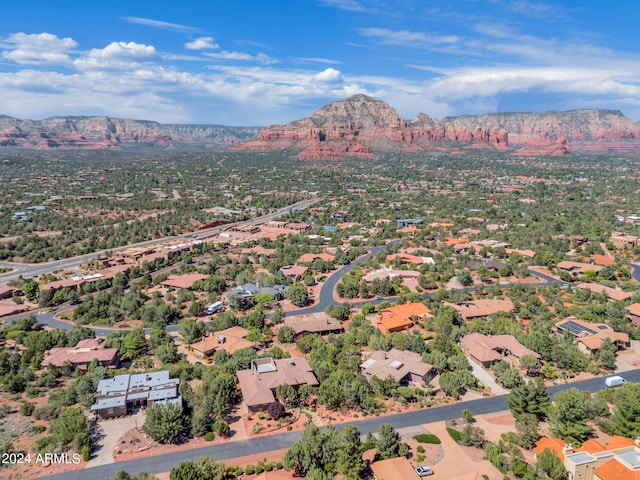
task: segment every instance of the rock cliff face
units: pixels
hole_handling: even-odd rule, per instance
[[[168,149],[203,146],[211,148],[224,148],[239,142],[255,138],[260,131],[260,127],[232,127],[212,125],[177,125],[161,124],[156,122],[102,117],[52,117],[41,121],[23,120],[6,116],[0,116],[0,147],[42,149],[114,149],[139,148]]]
[[[300,158],[335,158],[344,155],[367,157],[375,156],[375,151],[390,150],[413,151],[438,150],[458,153],[474,149],[486,149],[512,152],[519,155],[561,155],[570,152],[640,152],[640,126],[626,118],[621,112],[610,110],[578,110],[563,112],[554,111],[541,113],[502,113],[433,119],[422,112],[409,122],[384,101],[363,95],[355,95],[345,100],[336,102],[320,108],[307,118],[284,125],[276,125],[263,129],[256,140],[240,143],[233,149],[270,150],[290,147],[300,149]]]

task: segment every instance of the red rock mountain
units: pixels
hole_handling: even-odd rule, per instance
[[[382,100],[362,95],[356,95],[322,107],[307,118],[284,125],[276,125],[263,129],[256,140],[237,144],[233,148],[239,150],[273,150],[288,147],[300,150],[299,158],[336,158],[346,155],[362,157],[375,157],[377,152],[386,150],[415,151],[437,150],[455,153],[478,149],[509,151],[519,155],[558,155],[570,152],[620,152],[640,153],[640,126],[626,118],[621,112],[612,110],[595,110],[553,111],[541,113],[503,113],[450,117],[439,120],[420,113],[411,122],[402,118],[395,109]]]
[[[210,148],[222,148],[230,146],[238,142],[255,138],[261,127],[233,127],[213,125],[177,125],[161,124],[156,122],[104,117],[52,117],[41,121],[23,120],[6,116],[0,116],[0,147],[13,148],[46,149],[107,149],[146,148],[163,149],[205,147]]]

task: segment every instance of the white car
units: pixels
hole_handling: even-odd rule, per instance
[[[431,467],[424,465],[426,466],[421,466],[415,467],[415,470],[417,474],[421,477],[434,475],[434,473]]]

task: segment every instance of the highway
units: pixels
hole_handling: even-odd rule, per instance
[[[32,264],[0,261],[0,267],[9,267],[15,270],[0,275],[0,283],[6,283],[16,279],[20,276],[27,279],[56,271],[72,269],[86,263],[90,260],[106,254],[107,250],[97,252],[45,263]],[[234,225],[251,225],[265,222],[295,210],[304,209],[321,200],[321,196],[301,201],[283,208],[277,211],[257,218],[197,231],[198,240],[217,234]],[[136,247],[148,247],[176,240],[192,241],[194,232],[156,239],[109,249],[110,252],[117,252]]]
[[[83,480],[88,477],[94,480],[110,480],[120,470],[124,470],[133,475],[140,472],[160,473],[169,471],[184,461],[194,460],[207,455],[217,460],[226,460],[248,455],[259,454],[281,449],[288,448],[300,438],[301,432],[289,432],[284,434],[273,435],[209,446],[157,456],[146,456],[138,459],[53,475],[39,478],[50,480]],[[369,418],[348,422],[358,428],[363,435],[369,431],[376,432],[383,423],[391,423],[396,428],[413,427],[434,422],[460,418],[463,409],[469,409],[475,414],[486,414],[508,410],[503,395],[419,410],[387,416]],[[604,376],[571,383],[564,383],[548,388],[549,395],[574,387],[592,393],[602,390],[605,386]],[[623,374],[628,381],[640,382],[640,368]],[[336,424],[339,429],[346,424]]]

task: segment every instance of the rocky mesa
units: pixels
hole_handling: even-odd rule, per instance
[[[239,142],[256,138],[261,127],[234,127],[215,125],[180,125],[164,124],[148,121],[112,118],[103,116],[94,116],[80,117],[76,116],[52,117],[40,121],[24,120],[7,116],[0,116],[0,147],[11,148],[46,149],[110,149],[114,150],[134,148],[143,149],[172,149],[201,147],[212,148],[225,148]]]
[[[626,118],[620,111],[600,110],[553,111],[540,113],[502,113],[449,117],[439,120],[420,112],[412,121],[402,118],[398,112],[383,100],[363,95],[357,95],[324,106],[312,113],[310,117],[283,125],[274,125],[262,130],[257,139],[235,145],[233,149],[268,151],[287,147],[298,149],[300,158],[337,158],[341,156],[374,157],[381,151],[401,151],[414,152],[434,150],[456,153],[480,149],[512,152],[518,155],[562,155],[570,152],[629,153],[640,153],[640,126]]]

